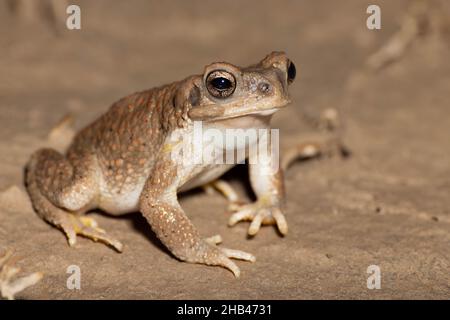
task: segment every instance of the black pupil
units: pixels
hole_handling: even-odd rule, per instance
[[[288,78],[291,82],[292,81],[295,79],[296,75],[296,69],[294,63],[290,62],[289,64],[288,71]]]
[[[230,88],[231,88],[232,84],[231,81],[223,77],[218,77],[211,80],[211,85],[218,90],[226,90]]]

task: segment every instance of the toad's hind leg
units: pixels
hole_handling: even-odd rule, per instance
[[[59,228],[66,234],[70,246],[76,244],[76,235],[81,235],[97,241],[101,241],[113,247],[121,253],[123,247],[120,242],[108,236],[104,230],[100,229],[92,218],[77,215],[76,213],[82,213],[88,208],[95,204],[95,198],[98,193],[97,183],[95,178],[96,170],[96,161],[88,156],[67,158],[53,149],[41,149],[33,154],[27,166],[26,175],[26,184],[33,206],[40,217]]]

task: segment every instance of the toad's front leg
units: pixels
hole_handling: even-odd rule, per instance
[[[178,202],[176,190],[176,182],[177,178],[176,169],[169,165],[165,161],[155,167],[154,173],[147,181],[143,192],[140,198],[140,210],[149,223],[152,229],[161,241],[170,251],[174,255],[179,259],[186,262],[220,266],[230,269],[237,278],[241,272],[231,258],[254,262],[256,258],[252,255],[242,251],[229,249],[216,246],[221,240],[219,236],[203,239],[201,238],[199,233],[184,212]]]
[[[229,209],[234,212],[230,218],[228,224],[232,226],[241,221],[251,221],[248,231],[248,234],[253,236],[259,231],[262,224],[276,224],[281,234],[286,235],[288,231],[287,223],[283,213],[285,205],[285,196],[283,172],[279,165],[278,150],[274,150],[271,146],[270,152],[261,152],[249,158],[249,167],[250,181],[253,189],[257,197],[257,201],[250,204],[231,204]],[[264,141],[259,142],[264,144]]]

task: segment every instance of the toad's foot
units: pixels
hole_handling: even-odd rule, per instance
[[[122,252],[123,248],[122,243],[115,239],[109,236],[103,229],[99,228],[97,222],[92,218],[84,216],[83,217],[79,217],[72,214],[66,213],[66,215],[60,217],[60,221],[58,225],[63,231],[67,235],[69,246],[73,246],[76,244],[76,240],[77,234],[91,239],[95,241],[99,241],[111,246],[119,252]]]
[[[240,275],[240,270],[237,266],[231,259],[235,259],[247,261],[251,262],[255,262],[256,258],[251,254],[243,251],[225,248],[218,247],[217,244],[221,243],[222,239],[219,234],[209,238],[204,239],[199,245],[198,249],[195,253],[195,257],[193,257],[192,262],[202,263],[203,264],[217,266],[221,266],[230,270],[235,276],[237,279]],[[202,257],[199,261],[198,257]],[[187,261],[192,260],[188,258]]]
[[[253,203],[241,205],[233,204],[229,205],[229,210],[234,212],[230,218],[228,224],[229,226],[233,226],[241,221],[251,221],[248,231],[248,235],[254,236],[260,229],[261,225],[267,225],[276,224],[280,233],[285,236],[288,231],[287,223],[281,209],[278,205],[274,205],[268,204],[261,200],[259,200]]]
[[[215,193],[216,191],[221,194],[228,200],[230,204],[235,204],[240,203],[239,197],[237,193],[233,188],[227,181],[219,179],[217,179],[203,186],[203,188],[207,194],[211,195]]]

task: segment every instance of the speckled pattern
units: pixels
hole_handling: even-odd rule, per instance
[[[172,134],[192,135],[193,120],[206,122],[209,128],[241,128],[242,124],[248,128],[255,124],[268,128],[271,116],[275,111],[289,103],[288,84],[293,81],[286,71],[295,67],[283,52],[272,52],[260,62],[247,68],[240,68],[228,63],[218,62],[206,66],[203,74],[189,77],[182,81],[130,95],[116,102],[107,113],[81,131],[74,139],[65,156],[52,149],[41,149],[34,153],[27,167],[26,179],[28,191],[38,215],[65,232],[71,245],[75,244],[77,234],[100,240],[122,252],[122,244],[108,235],[93,219],[81,216],[89,209],[100,208],[112,214],[120,214],[140,210],[162,243],[180,260],[226,267],[239,277],[240,270],[230,258],[254,261],[255,257],[245,252],[218,247],[211,241],[203,240],[178,203],[177,192],[181,187],[194,181],[193,186],[204,184],[216,179],[231,167],[227,165],[201,163],[193,166],[171,157],[170,151],[178,142],[172,142]],[[236,212],[231,219],[233,225],[242,220],[253,220],[248,234],[255,235],[262,224],[277,224],[281,234],[287,234],[287,225],[282,212],[284,189],[281,169],[271,173],[269,166],[255,161],[250,167],[251,182],[258,198],[256,203],[234,208]],[[224,78],[231,79],[229,88],[225,91],[216,90],[211,81]],[[199,142],[192,140],[179,140],[183,143],[195,144]],[[270,160],[279,154],[264,155]]]

